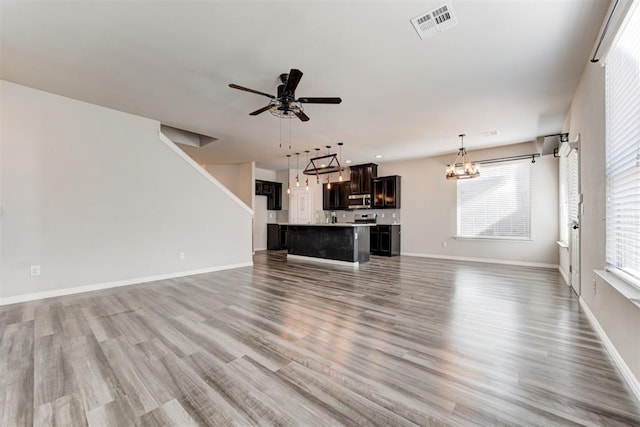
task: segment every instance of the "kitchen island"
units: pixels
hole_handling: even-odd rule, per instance
[[[305,259],[343,264],[346,263],[357,267],[361,263],[368,262],[370,258],[370,227],[375,224],[362,224],[339,223],[335,224],[287,224],[288,234],[287,240],[288,258],[295,259]]]

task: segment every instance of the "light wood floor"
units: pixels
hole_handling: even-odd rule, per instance
[[[259,252],[252,267],[45,300],[0,308],[0,426],[142,425],[358,425],[640,425],[640,404],[633,398],[571,292],[554,270],[455,262],[404,257],[377,258],[358,269],[286,261],[284,252]]]

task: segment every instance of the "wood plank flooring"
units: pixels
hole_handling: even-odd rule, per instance
[[[554,270],[401,257],[375,257],[358,269],[320,264],[287,261],[285,252],[258,252],[251,267],[0,307],[0,426],[99,426],[338,425],[640,425],[640,404],[629,391],[568,287]]]

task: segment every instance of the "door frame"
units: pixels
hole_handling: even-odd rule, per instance
[[[567,158],[575,149],[577,168],[577,187],[578,191],[577,200],[577,218],[571,220],[569,233],[569,263],[570,267],[569,280],[569,285],[578,297],[581,295],[581,218],[583,214],[583,196],[581,190],[581,166],[580,143],[580,134],[578,134],[575,140],[569,143],[569,150],[566,155]]]

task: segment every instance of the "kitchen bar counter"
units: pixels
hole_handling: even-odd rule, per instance
[[[357,267],[359,263],[368,262],[370,257],[370,228],[376,224],[334,223],[336,224],[287,224],[288,234],[287,240],[288,256],[293,259],[298,258],[306,258],[316,260],[322,260],[330,262],[348,263]]]
[[[274,224],[281,225],[290,226],[325,227],[372,227],[378,224],[354,223],[348,223],[342,222],[344,223],[322,223],[314,224],[310,223],[306,224],[301,224],[279,223]]]

